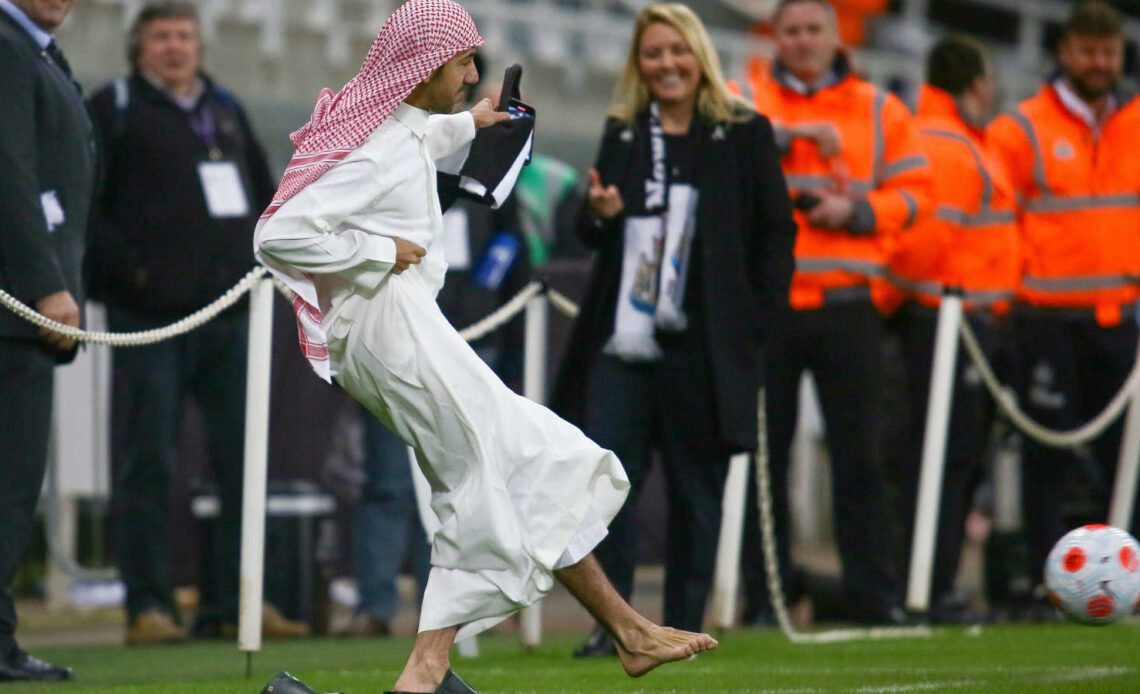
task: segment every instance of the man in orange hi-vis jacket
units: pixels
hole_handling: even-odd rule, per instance
[[[790,293],[791,311],[770,342],[767,357],[767,408],[777,527],[782,565],[788,567],[787,465],[796,419],[799,380],[805,369],[813,373],[822,405],[831,456],[837,536],[851,618],[867,622],[899,622],[905,618],[898,604],[898,588],[892,565],[894,554],[883,532],[891,515],[885,504],[885,485],[876,450],[874,406],[880,401],[882,321],[877,305],[887,301],[886,262],[899,234],[913,225],[930,207],[931,178],[909,111],[899,100],[854,75],[838,38],[835,9],[825,0],[781,0],[772,17],[777,51],[769,79],[751,81],[756,108],[772,120],[783,155],[782,166],[797,207],[796,269]],[[794,584],[788,587],[793,600],[803,588]]]
[[[1117,87],[1123,67],[1124,45],[1121,16],[1108,4],[1096,1],[1079,4],[1067,20],[1058,51],[1060,70],[1039,92],[990,126],[988,138],[1002,156],[1021,202],[1020,229],[1024,258],[1021,285],[1013,322],[1022,367],[1018,387],[1021,406],[1035,419],[1052,428],[1069,429],[1097,415],[1121,387],[1134,362],[1138,333],[1134,310],[1140,290],[1140,171],[1134,147],[1140,139],[1140,101]],[[1064,496],[1074,488],[1067,481],[1084,477],[1092,482],[1092,495],[1101,506],[1093,516],[1103,522],[1119,452],[1121,425],[1119,421],[1082,451],[1083,465],[1071,450],[1047,448],[1026,437],[1022,465],[1024,516],[1029,539],[1028,572],[1038,578],[1050,547],[1077,519],[1062,515]]]
[[[968,322],[991,358],[998,344],[999,323],[1008,312],[1019,280],[1018,229],[1016,223],[1016,199],[1004,168],[984,143],[984,123],[993,108],[995,90],[981,45],[965,36],[949,36],[936,43],[927,59],[927,83],[920,92],[917,126],[934,178],[935,211],[902,237],[890,260],[890,277],[904,303],[894,321],[905,357],[908,391],[908,435],[901,473],[900,523],[908,540],[914,519],[939,305],[944,292],[952,291],[963,297]],[[929,617],[936,623],[976,618],[952,595],[973,481],[978,477],[994,408],[970,358],[960,351],[956,371],[941,499]],[[908,541],[902,548],[907,559],[911,545]]]

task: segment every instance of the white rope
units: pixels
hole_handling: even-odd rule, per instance
[[[130,333],[114,333],[99,331],[88,331],[72,327],[47,318],[0,289],[0,303],[17,315],[37,326],[79,341],[116,347],[132,347],[152,344],[187,333],[210,321],[223,311],[235,304],[267,271],[263,266],[251,270],[241,281],[212,303],[188,316],[165,327]],[[534,281],[527,285],[514,297],[487,317],[460,331],[460,335],[468,342],[475,342],[501,327],[520,313],[532,297],[549,291],[548,297],[558,310],[569,317],[577,316],[578,307],[563,295],[547,288],[542,282]],[[279,293],[291,302],[295,293],[275,277],[274,282]]]
[[[1061,448],[1074,447],[1095,439],[1121,414],[1130,401],[1140,381],[1140,360],[1129,375],[1120,390],[1101,413],[1081,427],[1068,431],[1058,431],[1047,428],[1030,418],[1019,406],[1013,393],[1001,385],[985,357],[967,320],[960,321],[960,332],[968,353],[977,367],[990,394],[1018,429],[1041,444]]]
[[[474,342],[489,334],[509,321],[524,309],[529,300],[545,291],[545,285],[539,281],[534,281],[529,284],[514,297],[498,309],[474,324],[460,331],[461,337],[468,342]]]
[[[809,633],[799,632],[792,623],[787,611],[779,570],[773,519],[765,407],[766,393],[761,388],[758,399],[758,412],[759,434],[756,458],[758,492],[763,551],[770,602],[776,619],[785,637],[794,644],[820,644],[864,640],[927,638],[934,634],[927,626],[902,627],[877,627],[858,629],[840,629]]]
[[[573,301],[557,290],[552,288],[548,288],[547,293],[548,300],[552,306],[566,317],[574,320],[579,314],[579,307]]]
[[[116,347],[133,347],[153,344],[191,331],[210,321],[223,311],[237,303],[267,271],[264,267],[256,267],[234,286],[211,304],[176,322],[164,327],[131,333],[113,333],[98,331],[88,331],[63,324],[45,317],[4,291],[0,288],[0,303],[17,315],[39,327],[81,342],[110,345]]]

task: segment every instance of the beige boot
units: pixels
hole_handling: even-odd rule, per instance
[[[295,638],[310,635],[310,626],[306,622],[289,620],[272,604],[264,603],[262,611],[262,634],[265,639]]]
[[[172,643],[183,641],[187,638],[186,630],[175,623],[170,615],[157,609],[151,609],[140,614],[129,624],[126,633],[126,644],[131,645],[148,645]]]

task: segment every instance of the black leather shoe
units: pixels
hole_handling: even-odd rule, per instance
[[[436,694],[479,694],[450,669],[449,669],[439,687],[436,691]]]
[[[64,681],[73,679],[74,674],[71,668],[56,666],[27,654],[16,648],[8,658],[0,659],[0,682],[7,681]]]
[[[478,692],[471,687],[457,675],[453,671],[449,669],[439,687],[435,690],[435,694],[478,694]],[[407,692],[395,691],[388,691],[383,694],[417,694]]]
[[[616,656],[617,652],[615,643],[609,633],[598,624],[590,634],[573,652],[574,658],[587,658]]]
[[[281,672],[268,683],[260,694],[317,694],[314,690],[310,688],[297,678],[286,672]]]
[[[890,605],[873,610],[865,611],[856,616],[855,621],[868,626],[910,626],[914,623],[903,608],[899,605]]]

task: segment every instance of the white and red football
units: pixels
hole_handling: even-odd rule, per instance
[[[1106,525],[1087,525],[1069,532],[1058,541],[1048,556],[1045,568],[1045,580],[1050,600],[1070,618],[1081,623],[1091,625],[1106,625],[1132,614],[1140,605],[1140,544],[1126,531]]]

